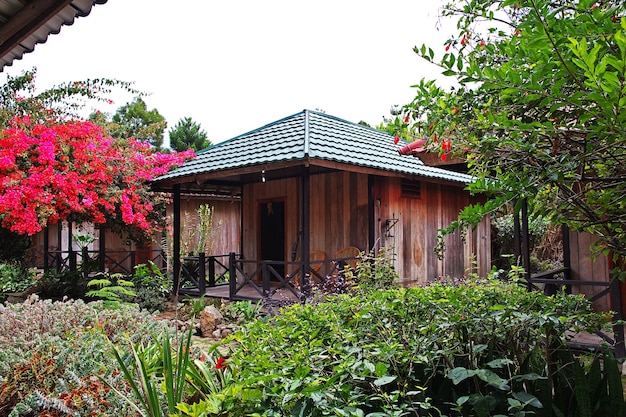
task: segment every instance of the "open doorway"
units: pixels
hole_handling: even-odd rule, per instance
[[[260,232],[259,241],[259,254],[261,260],[285,261],[285,205],[284,201],[273,200],[259,203]],[[284,265],[276,265],[275,268],[277,272],[283,276],[285,271]]]

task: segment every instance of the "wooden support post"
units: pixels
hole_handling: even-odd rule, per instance
[[[310,278],[311,267],[310,262],[310,172],[308,167],[305,167],[301,177],[302,187],[302,252],[303,270],[300,279],[300,287],[304,288],[308,285],[306,280]]]
[[[72,222],[68,222],[68,248],[69,264],[69,268],[71,272],[75,272],[77,269],[77,263],[76,254],[73,249],[72,230],[72,226],[73,228]]]
[[[43,242],[44,250],[43,269],[45,270],[43,271],[47,273],[49,268],[49,262],[48,258],[49,254],[49,228],[47,225],[44,229]]]
[[[374,179],[372,175],[368,175],[368,248],[373,251],[377,248],[374,248],[375,240],[375,230],[376,226],[375,211],[374,188]]]
[[[211,287],[215,287],[216,284],[215,279],[215,264],[216,260],[214,256],[209,256],[208,273],[209,281],[208,286]]]
[[[533,288],[530,280],[531,278],[530,250],[530,234],[529,229],[528,208],[528,204],[525,198],[522,203],[521,211],[522,217],[522,251],[523,257],[522,264],[525,269],[525,277],[529,289]]]
[[[106,229],[104,225],[101,225],[99,229],[99,253],[98,257],[99,263],[99,268],[100,272],[105,272],[106,264],[105,259],[106,261]]]
[[[563,267],[565,268],[564,277],[565,280],[571,280],[571,255],[570,238],[569,227],[565,225],[562,225],[562,238],[563,260]],[[571,294],[571,286],[567,286],[567,292]]]
[[[173,252],[173,291],[176,302],[178,302],[178,293],[179,295],[181,265],[180,252],[181,226],[181,194],[180,185],[176,184],[173,188],[174,199],[173,200]]]

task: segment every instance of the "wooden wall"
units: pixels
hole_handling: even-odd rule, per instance
[[[188,243],[184,244],[191,248],[197,248],[197,235],[189,232],[197,230],[198,218],[197,211],[201,204],[208,204],[213,207],[214,213],[213,231],[211,234],[211,239],[212,243],[210,253],[212,255],[224,255],[232,252],[239,253],[241,250],[241,204],[239,200],[227,200],[210,198],[199,196],[190,195],[188,196],[181,196],[181,233]],[[171,205],[168,209],[168,215],[172,216]]]
[[[471,202],[470,195],[459,186],[421,181],[419,196],[413,195],[409,197],[402,194],[401,178],[378,178],[375,183],[374,192],[376,232],[378,246],[395,248],[396,266],[401,278],[406,285],[423,284],[439,277],[461,277],[473,270],[483,276],[490,270],[490,227],[487,219],[474,231],[468,231],[464,242],[459,232],[446,236],[444,260],[440,260],[434,251],[438,230],[446,227],[457,218],[460,211]],[[387,226],[396,223],[392,229]]]
[[[571,273],[570,278],[573,280],[579,280],[605,283],[609,283],[609,270],[608,261],[605,256],[599,256],[594,259],[591,255],[591,247],[599,238],[588,233],[581,233],[570,231],[569,235],[570,243],[570,253]],[[572,294],[578,294],[582,293],[590,298],[607,288],[604,286],[581,286],[572,286]],[[592,304],[596,311],[607,311],[611,310],[610,296],[608,295],[600,298]]]
[[[298,236],[300,217],[300,191],[298,178],[289,178],[245,185],[243,189],[243,239],[242,254],[245,259],[258,259],[260,251],[258,245],[259,237],[258,216],[260,204],[266,204],[271,201],[282,201],[285,205],[285,228],[284,232],[285,246],[285,260],[289,260],[291,248]]]
[[[343,248],[353,246],[362,251],[368,251],[373,248],[394,247],[395,265],[403,282],[407,285],[423,283],[441,276],[460,277],[467,273],[474,267],[478,266],[478,272],[484,276],[490,269],[490,228],[487,220],[475,232],[469,231],[465,243],[459,233],[446,237],[446,257],[440,261],[434,252],[437,230],[447,226],[456,219],[460,210],[471,202],[469,194],[460,186],[437,184],[421,181],[420,198],[407,198],[402,195],[400,178],[378,177],[374,178],[374,242],[369,242],[369,210],[368,175],[344,171],[310,176],[311,196],[310,211],[311,231],[310,250],[323,251],[329,259]],[[299,179],[285,179],[245,185],[243,196],[243,255],[249,259],[256,259],[258,252],[258,206],[277,199],[285,202],[285,259],[289,261],[291,249],[297,238],[300,227],[300,198]],[[397,221],[389,231],[387,226]]]
[[[342,249],[349,247],[355,247],[362,251],[369,252],[368,231],[368,180],[367,175],[347,172],[339,172],[327,174],[311,176],[311,237],[310,246],[311,250],[322,250],[330,258]]]

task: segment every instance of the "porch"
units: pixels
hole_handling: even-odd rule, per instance
[[[312,259],[307,263],[300,261],[248,260],[242,258],[240,254],[232,253],[221,255],[207,255],[202,253],[193,257],[184,257],[181,263],[181,268],[179,294],[195,297],[204,296],[227,299],[232,301],[245,300],[261,300],[274,305],[302,302],[319,291],[331,291],[335,293],[344,291],[349,284],[346,274],[347,269],[354,269],[358,260],[358,250],[353,248],[348,256],[337,256],[321,259]]]

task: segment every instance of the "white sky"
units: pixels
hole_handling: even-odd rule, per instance
[[[166,119],[171,129],[181,117],[190,117],[202,126],[211,141],[217,143],[306,109],[322,109],[328,114],[354,122],[363,120],[374,126],[388,116],[391,105],[408,103],[415,96],[410,86],[423,78],[436,78],[441,71],[420,58],[411,48],[425,43],[434,49],[439,58],[444,52],[444,42],[452,32],[452,22],[446,23],[446,31],[437,31],[438,10],[442,0],[319,0],[306,2],[294,0],[176,0],[109,0],[105,5],[95,5],[89,16],[77,19],[73,25],[65,27],[0,74],[0,82],[4,82],[5,74],[18,75],[23,71],[37,67],[37,86],[41,89],[63,82],[97,78],[113,78],[134,82],[137,89],[152,94],[145,99],[149,109],[156,108]],[[116,94],[113,107],[98,106],[100,110],[112,113],[134,97]]]

